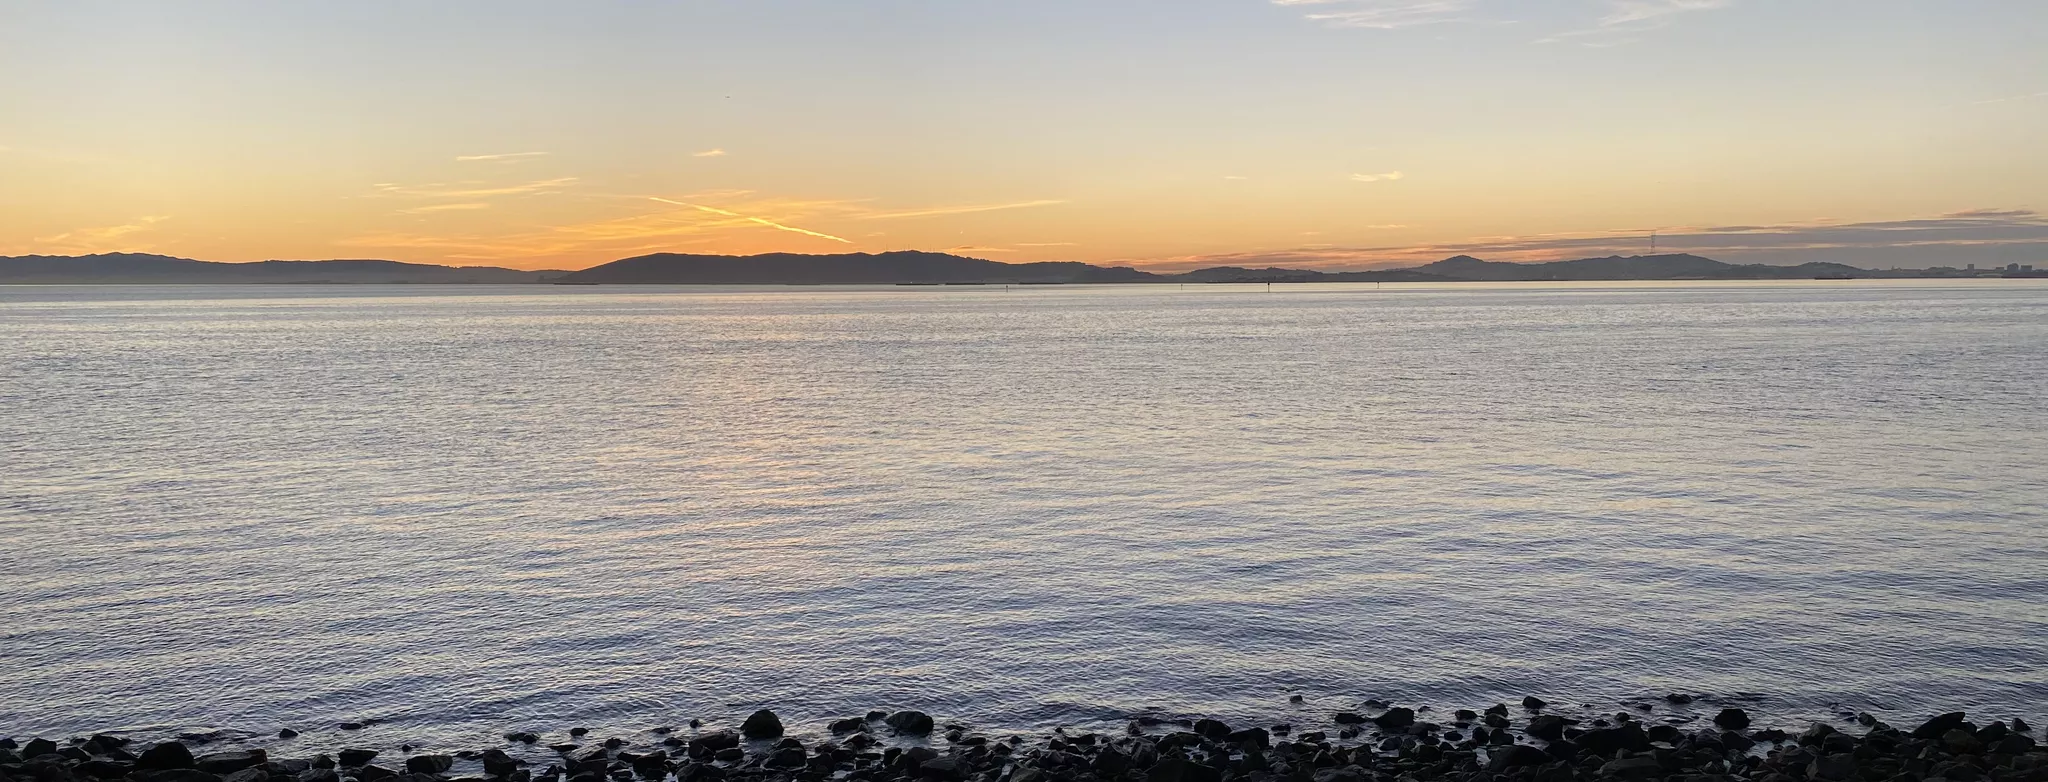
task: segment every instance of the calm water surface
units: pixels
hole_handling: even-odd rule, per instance
[[[268,734],[287,724],[328,746],[338,719],[389,719],[348,741],[483,747],[503,731],[587,725],[618,734],[773,705],[794,723],[900,706],[1003,730],[1090,723],[1143,710],[1313,722],[1369,696],[1452,708],[1535,695],[1604,709],[1673,691],[1705,693],[1786,717],[1829,716],[1837,705],[1902,715],[1945,706],[2040,719],[2048,685],[2048,285],[2028,281],[1641,285],[911,288],[0,287],[0,734],[219,726]]]

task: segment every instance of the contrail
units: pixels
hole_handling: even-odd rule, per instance
[[[812,236],[849,244],[856,243],[840,237],[776,223],[765,219],[744,215],[721,209],[691,203],[676,201],[658,197],[648,196],[649,200],[696,209],[706,212],[745,220],[779,230]]]

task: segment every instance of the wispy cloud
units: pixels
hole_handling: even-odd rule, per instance
[[[1608,12],[1597,19],[1592,26],[1556,34],[1539,40],[1538,43],[1574,42],[1589,46],[1610,46],[1633,41],[1637,34],[1669,25],[1677,15],[1725,8],[1733,4],[1735,0],[1607,0]]]
[[[2048,257],[2048,217],[2029,209],[1974,209],[1925,218],[1849,222],[1821,220],[1763,225],[1726,225],[1668,228],[1659,230],[1658,251],[1695,253],[1734,263],[1796,264],[1813,261],[1831,261],[1869,267],[2023,263],[2036,263]],[[1649,228],[1631,228],[1601,231],[1481,238],[1460,242],[1419,245],[1289,249],[1157,259],[1147,265],[1176,268],[1222,265],[1288,265],[1309,268],[1376,268],[1410,266],[1464,253],[1494,260],[1523,262],[1648,252]]]
[[[1396,181],[1404,179],[1406,176],[1401,170],[1382,173],[1372,174],[1352,174],[1350,179],[1359,182],[1371,182]]]
[[[854,244],[853,241],[832,235],[782,224],[762,218],[745,215],[704,205],[667,199],[648,195],[648,200],[691,208],[704,212],[735,218],[778,230],[816,237],[847,244]]]
[[[1078,243],[1072,242],[1026,242],[1015,244],[1019,247],[1063,247],[1078,246]]]
[[[460,203],[438,204],[399,210],[403,214],[429,214],[438,212],[483,210],[491,208],[489,203],[471,202],[469,203]]]
[[[1008,253],[1017,252],[1017,250],[1006,248],[971,245],[965,245],[946,248],[942,252],[955,253]]]
[[[1986,105],[2033,99],[2033,98],[2048,97],[2048,91],[2041,91],[2032,93],[2009,96],[1985,100],[1973,101],[1970,105]]]
[[[726,156],[728,154],[723,148],[716,148],[693,153],[692,157],[707,158]]]
[[[1062,200],[1036,200],[1024,202],[1000,204],[966,205],[934,207],[895,211],[887,211],[875,212],[859,215],[860,219],[895,219],[964,214],[1055,205],[1066,203]]]
[[[1389,30],[1467,20],[1472,3],[1468,0],[1270,0],[1274,5],[1308,7],[1313,9],[1304,14],[1305,18],[1333,27]]]
[[[89,253],[121,251],[133,249],[128,238],[151,230],[158,224],[171,218],[166,215],[152,215],[139,218],[133,222],[119,225],[76,229],[49,236],[35,237],[34,242],[51,250],[67,253]]]
[[[457,156],[453,159],[459,162],[506,161],[514,161],[546,156],[549,152],[534,151],[532,152],[523,152]]]
[[[373,185],[375,195],[395,197],[422,198],[478,198],[495,196],[558,193],[580,181],[575,177],[561,177],[508,185],[492,185],[476,182],[448,183],[436,183],[420,185],[404,185],[388,183]]]

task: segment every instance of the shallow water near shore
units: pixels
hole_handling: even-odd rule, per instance
[[[1147,708],[1252,721],[1327,714],[1370,697],[1453,709],[1537,696],[1607,709],[1670,692],[1700,693],[1787,718],[1831,717],[1837,707],[1908,716],[1953,709],[2037,719],[2048,691],[2048,283],[1990,280],[1433,286],[1037,286],[1018,288],[622,288],[359,286],[0,286],[0,736],[217,726],[267,733],[289,725],[325,742],[339,720],[386,719],[357,741],[478,747],[508,730],[637,729],[774,707],[793,725],[889,707],[1014,730],[1115,719]]]

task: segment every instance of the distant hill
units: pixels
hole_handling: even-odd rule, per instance
[[[560,281],[569,283],[658,284],[881,284],[904,283],[1101,283],[1165,281],[1166,277],[1125,267],[1104,267],[1075,262],[1048,262],[1009,264],[941,253],[902,251],[873,254],[803,255],[782,253],[747,256],[656,254],[625,259],[565,275]]]
[[[0,257],[0,283],[216,283],[389,283],[450,284],[558,282],[588,284],[1020,284],[1169,282],[1194,283],[1553,281],[1719,279],[1793,279],[1906,276],[1899,272],[1876,272],[1834,263],[1811,263],[1798,266],[1735,265],[1688,254],[1606,257],[1530,264],[1493,262],[1462,255],[1407,269],[1341,272],[1278,268],[1212,267],[1174,275],[1072,262],[1005,263],[942,253],[902,251],[873,254],[806,255],[781,253],[749,256],[654,254],[619,260],[579,271],[524,271],[493,267],[457,267],[378,260],[279,261],[220,263],[149,254],[117,253],[71,257],[47,256]]]
[[[1736,265],[1688,254],[1666,254],[1642,256],[1613,256],[1528,264],[1493,262],[1462,255],[1406,270],[1460,280],[1481,281],[1590,281],[1708,279],[1808,279],[1821,276],[1871,276],[1868,271],[1840,264],[1811,263],[1798,266]]]
[[[211,262],[149,254],[114,253],[82,256],[36,256],[0,257],[0,283],[83,284],[120,283],[206,283],[223,284],[246,283],[529,283],[561,275],[560,271],[524,271],[493,267],[455,267],[380,260],[268,261],[245,263]]]

